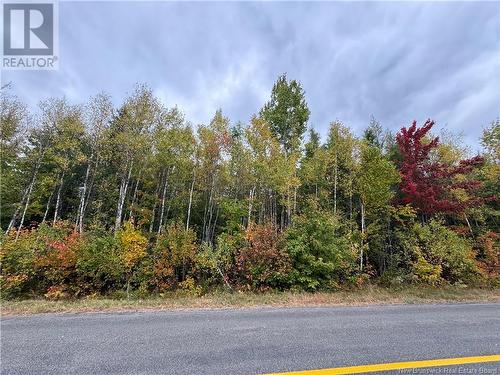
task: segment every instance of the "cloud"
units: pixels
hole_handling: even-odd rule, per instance
[[[415,119],[422,121],[429,117],[451,130],[464,133],[466,142],[475,147],[482,128],[500,115],[500,3],[452,3],[344,2],[284,3],[60,2],[60,70],[52,72],[4,71],[2,82],[13,81],[15,92],[33,108],[38,101],[51,96],[67,96],[73,103],[84,102],[90,96],[103,90],[111,94],[118,106],[137,81],[147,83],[168,106],[178,105],[193,123],[207,123],[219,107],[233,122],[246,121],[264,104],[278,75],[284,72],[302,82],[311,111],[310,124],[325,135],[330,121],[340,119],[360,134],[372,114],[386,127],[395,130]]]

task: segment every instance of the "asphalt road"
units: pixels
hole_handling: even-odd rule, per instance
[[[220,310],[52,315],[42,315],[26,317],[1,317],[1,374],[208,374],[251,374],[391,362],[496,354],[500,354],[500,304],[448,304],[444,305],[415,305],[358,307]],[[476,373],[500,374],[500,363],[468,366]]]

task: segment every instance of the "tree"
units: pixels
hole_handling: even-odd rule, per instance
[[[274,287],[281,287],[287,283],[288,275],[290,271],[290,260],[285,248],[285,244],[281,233],[277,233],[272,224],[267,224],[263,225],[251,225],[245,232],[246,245],[238,251],[236,262],[238,269],[242,274],[242,279],[247,283],[248,287],[259,290],[265,290]]]
[[[437,213],[455,213],[462,212],[465,208],[481,203],[482,199],[476,196],[475,191],[482,185],[479,181],[471,178],[471,173],[483,164],[484,160],[480,155],[469,159],[461,160],[453,165],[431,160],[431,153],[440,145],[437,137],[426,140],[427,135],[435,123],[428,119],[421,128],[417,128],[416,120],[409,128],[403,127],[397,135],[397,141],[403,160],[399,168],[402,179],[400,186],[401,195],[400,200],[403,204],[412,204],[424,218]],[[456,193],[461,191],[463,199],[459,199]],[[457,178],[462,175],[465,178]]]
[[[496,119],[498,120],[493,121],[489,127],[484,130],[482,135],[481,142],[486,152],[487,157],[494,163],[500,163],[500,119]]]
[[[218,110],[215,114],[208,127],[200,126],[198,130],[198,134],[200,151],[200,175],[198,182],[202,185],[204,200],[202,231],[202,241],[212,244],[215,237],[215,231],[217,223],[219,210],[219,196],[227,182],[227,159],[229,152],[232,139],[230,131],[229,119],[223,116],[222,111]]]
[[[53,195],[55,199],[54,212],[52,222],[53,226],[59,218],[62,206],[64,200],[63,191],[66,182],[73,172],[75,167],[85,160],[84,147],[83,142],[85,139],[85,131],[82,119],[81,109],[77,106],[71,106],[64,100],[52,100],[40,103],[47,122],[52,120],[54,124],[52,141],[50,147],[47,151],[47,157],[52,165],[52,172],[55,173],[53,193],[48,197],[46,213],[50,207]]]
[[[106,134],[109,129],[109,125],[113,115],[113,106],[108,95],[102,93],[90,99],[90,103],[86,106],[85,119],[89,136],[89,141],[90,155],[88,155],[86,161],[87,165],[83,184],[79,189],[80,199],[75,222],[75,226],[81,234],[83,230],[84,220],[86,209],[91,199],[95,178],[98,173],[102,161],[104,149],[106,146]]]
[[[366,143],[361,143],[360,162],[356,180],[357,190],[360,200],[361,227],[362,241],[365,241],[366,218],[371,219],[374,226],[378,224],[380,217],[388,217],[388,210],[394,194],[394,187],[400,181],[400,177],[396,168],[392,163],[383,156],[380,148]],[[364,243],[360,249],[360,269],[363,270],[363,261]]]
[[[133,171],[140,171],[145,156],[149,155],[151,130],[155,121],[155,117],[158,113],[158,104],[157,100],[153,95],[150,89],[144,86],[138,86],[132,96],[126,100],[112,123],[110,128],[113,148],[115,150],[114,157],[118,164],[118,172],[120,176],[120,181],[118,198],[117,202],[114,228],[115,232],[119,230],[123,217],[125,203]]]
[[[28,213],[42,218],[41,208],[44,204],[40,201],[46,200],[46,207],[42,222],[46,219],[51,202],[51,198],[55,195],[56,199],[54,211],[54,223],[59,215],[60,211],[64,178],[74,165],[79,163],[79,159],[83,134],[83,127],[80,120],[80,111],[78,107],[69,105],[65,99],[50,99],[40,103],[41,114],[39,118],[38,126],[31,129],[28,135],[28,139],[22,152],[21,167],[25,187],[13,215],[7,230],[16,226],[18,236]],[[35,203],[32,212],[27,212],[31,202]],[[47,199],[46,191],[52,192]]]
[[[354,154],[356,141],[349,128],[345,126],[339,121],[334,121],[330,126],[328,137],[325,147],[328,155],[328,165],[329,169],[328,178],[332,190],[333,200],[333,213],[337,214],[340,193],[342,193],[344,200],[349,203],[344,206],[349,213],[349,218],[352,218],[353,204],[353,197],[354,159]]]
[[[385,141],[384,136],[383,129],[379,122],[372,116],[370,120],[369,126],[365,129],[363,134],[363,138],[370,146],[379,148],[380,149],[384,148]]]
[[[260,112],[260,116],[269,123],[270,128],[274,136],[276,137],[287,154],[298,150],[304,133],[306,129],[310,113],[305,98],[301,84],[294,80],[288,81],[286,74],[282,74],[278,79],[273,87],[270,101],[266,103]]]
[[[14,204],[21,194],[20,189],[23,182],[22,169],[22,158],[21,153],[25,146],[28,127],[29,115],[26,107],[17,97],[13,96],[2,90],[0,96],[0,172],[1,176],[0,183],[0,227],[12,217],[16,208]]]
[[[498,233],[500,229],[500,184],[497,182],[500,181],[500,120],[497,119],[487,128],[483,132],[481,142],[485,150],[485,163],[480,173],[480,177],[484,187],[480,193],[485,199],[486,203],[484,211],[480,213],[484,218],[487,228],[494,233]]]
[[[298,215],[287,233],[287,250],[292,261],[293,269],[292,275],[293,283],[307,290],[314,290],[322,288],[334,288],[347,279],[353,272],[356,261],[356,255],[348,237],[342,227],[339,217],[325,210],[320,210],[315,203],[310,203],[302,214]]]
[[[184,115],[176,108],[172,108],[164,111],[161,120],[154,131],[153,140],[153,149],[154,177],[156,184],[153,207],[150,218],[150,231],[152,231],[158,216],[157,234],[160,234],[163,230],[172,206],[172,202],[175,198],[175,191],[185,184],[192,169],[192,161],[190,159],[194,149],[194,136],[191,127],[185,124]]]
[[[319,135],[311,128],[309,140],[305,145],[305,153],[300,163],[299,176],[301,183],[300,191],[301,195],[298,201],[303,203],[307,199],[312,197],[320,203],[325,201],[330,194],[328,188],[328,183],[327,179],[329,166],[329,157],[328,150],[321,146]]]
[[[301,85],[281,75],[275,85],[269,102],[248,123],[235,125],[218,109],[209,123],[193,126],[179,108],[166,106],[147,86],[139,85],[116,110],[109,96],[101,93],[82,105],[74,105],[64,98],[49,98],[33,113],[17,98],[1,88],[0,229],[0,284],[9,297],[39,293],[51,298],[99,292],[108,293],[127,285],[127,291],[136,286],[140,293],[176,288],[197,292],[224,284],[230,288],[281,288],[330,289],[380,275],[383,281],[466,282],[468,278],[493,286],[500,262],[498,249],[500,161],[498,119],[484,130],[482,155],[467,159],[469,152],[457,135],[442,131],[440,139],[431,136],[433,122],[429,121],[419,128],[415,122],[392,137],[373,117],[361,138],[340,121],[331,122],[325,142],[312,128],[302,148],[309,113]],[[480,264],[481,279],[476,279],[475,262]]]
[[[160,236],[153,249],[155,282],[158,289],[162,290],[171,286],[178,282],[184,281],[194,261],[196,253],[196,244],[195,246],[196,235],[193,230],[189,229],[186,230],[182,224],[178,222],[167,226],[165,230]]]
[[[287,157],[282,151],[279,142],[273,135],[269,125],[264,119],[253,116],[250,125],[246,131],[246,139],[249,145],[251,158],[252,172],[252,177],[255,181],[258,191],[260,199],[260,204],[259,223],[270,221],[281,228],[285,227],[286,222],[290,215],[286,216],[285,210],[289,213],[292,207],[289,193],[294,190],[298,185],[298,180],[296,176],[297,153]]]

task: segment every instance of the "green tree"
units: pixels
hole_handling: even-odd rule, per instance
[[[349,212],[349,218],[352,219],[353,205],[355,160],[354,159],[356,141],[349,128],[345,126],[339,121],[334,121],[330,126],[328,137],[325,147],[327,152],[328,158],[327,163],[329,171],[327,177],[331,187],[333,206],[333,213],[336,215],[342,199],[342,207],[345,212]]]
[[[271,131],[278,140],[286,153],[288,154],[294,151],[297,151],[300,146],[303,135],[307,127],[307,123],[310,113],[305,98],[305,94],[300,83],[294,80],[288,81],[286,74],[282,74],[278,79],[273,87],[270,101],[266,103],[260,112],[260,116],[269,123]]]
[[[394,165],[382,155],[380,148],[361,143],[360,161],[356,180],[357,184],[357,190],[360,200],[361,228],[363,242],[365,239],[366,219],[371,220],[373,226],[380,225],[379,219],[387,215],[388,210],[395,193],[395,186],[400,180],[399,173]],[[362,244],[360,255],[360,269],[363,270],[363,258],[364,244]]]
[[[29,122],[29,115],[26,106],[16,97],[11,95],[3,89],[0,93],[0,174],[0,228],[5,228],[7,223],[12,217],[16,208],[15,203],[22,194],[21,189],[23,183],[22,166],[22,160],[21,153],[25,147],[26,139],[25,134],[28,130]]]

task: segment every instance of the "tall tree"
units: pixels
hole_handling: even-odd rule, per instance
[[[21,194],[20,188],[23,183],[22,168],[21,162],[22,158],[21,154],[26,142],[26,133],[28,130],[29,115],[25,105],[20,100],[3,89],[0,93],[0,174],[0,227],[11,218],[16,208],[14,204]]]
[[[337,214],[340,199],[340,193],[342,193],[343,203],[344,209],[350,213],[348,217],[352,218],[353,204],[354,157],[356,141],[349,128],[338,121],[331,123],[326,144],[325,146],[327,151],[329,171],[328,178],[332,190],[333,213]]]
[[[299,200],[307,200],[307,198],[313,198],[320,203],[325,201],[330,194],[328,190],[328,182],[327,180],[329,164],[329,157],[327,149],[321,146],[320,141],[319,134],[312,129],[311,128],[308,142],[305,145],[305,152],[300,164],[299,176],[301,181],[301,186],[300,191],[302,195]]]
[[[124,103],[111,125],[111,130],[113,133],[113,144],[119,164],[118,169],[120,183],[116,211],[114,228],[115,232],[119,230],[123,219],[124,210],[126,199],[128,193],[131,180],[133,176],[133,172],[139,172],[143,167],[144,158],[150,153],[151,142],[150,138],[154,123],[158,114],[158,101],[153,95],[151,90],[145,86],[138,86],[133,94]]]
[[[482,185],[478,180],[473,179],[470,173],[483,164],[484,160],[481,156],[461,160],[454,164],[449,164],[438,161],[432,161],[431,154],[439,145],[439,137],[426,138],[435,123],[428,119],[423,126],[418,129],[416,121],[408,128],[402,128],[397,135],[398,145],[403,158],[400,167],[400,171],[402,178],[400,186],[401,194],[401,203],[406,204],[411,204],[424,218],[440,212],[445,213],[461,212],[466,208],[482,201],[474,192]],[[461,191],[466,195],[466,199],[458,199],[456,192]]]
[[[485,150],[485,163],[481,171],[481,179],[483,182],[483,190],[480,192],[486,201],[486,207],[485,211],[481,213],[486,223],[486,227],[495,232],[499,232],[500,228],[500,140],[500,120],[496,119],[488,128],[484,129],[481,142]]]
[[[373,146],[366,142],[361,142],[360,161],[356,178],[356,186],[360,201],[361,231],[362,237],[362,241],[365,241],[367,224],[366,222],[367,218],[374,224],[378,222],[380,218],[388,217],[388,210],[395,193],[394,187],[400,180],[399,174],[395,166],[388,160],[384,156],[378,146]],[[364,242],[360,248],[360,269],[363,270],[363,260]]]
[[[107,94],[101,93],[90,99],[85,109],[85,120],[87,128],[89,141],[88,148],[90,149],[86,158],[86,164],[87,164],[82,186],[79,187],[79,192],[80,198],[76,217],[75,226],[79,232],[83,231],[84,220],[86,209],[92,196],[92,189],[94,185],[95,178],[102,162],[103,154],[106,143],[106,134],[109,129],[109,125],[113,116],[113,106],[110,98]]]
[[[384,132],[382,127],[379,122],[375,119],[372,114],[370,121],[369,126],[365,129],[363,134],[363,138],[370,146],[379,148],[383,150],[385,141]]]
[[[300,83],[295,80],[287,81],[286,74],[282,74],[278,79],[274,85],[272,91],[270,101],[266,103],[260,112],[260,116],[269,123],[272,133],[278,140],[286,153],[288,154],[299,149],[303,135],[306,130],[310,112],[305,99],[305,94]]]

